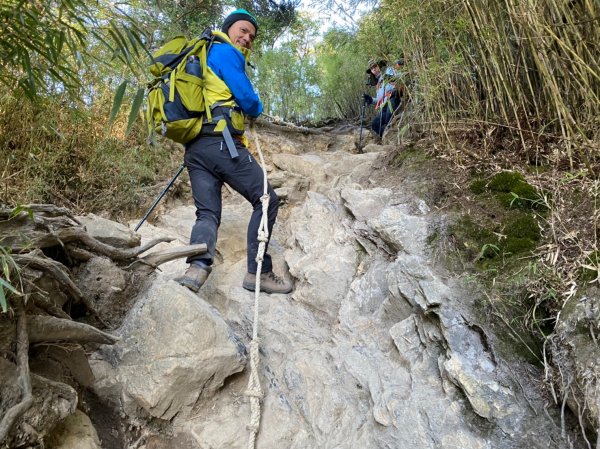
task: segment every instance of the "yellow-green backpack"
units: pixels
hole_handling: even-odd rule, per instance
[[[207,65],[207,57],[208,51],[214,40],[219,38],[214,36],[211,30],[207,28],[199,38],[188,40],[183,36],[179,36],[169,41],[153,54],[149,71],[155,78],[148,85],[148,105],[146,113],[150,134],[157,133],[179,143],[185,144],[200,134],[203,120],[211,121],[210,110],[206,110],[204,94],[204,75]]]

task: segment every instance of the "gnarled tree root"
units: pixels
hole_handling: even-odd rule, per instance
[[[93,303],[86,297],[82,293],[78,287],[72,281],[67,272],[67,268],[59,262],[46,257],[39,250],[28,254],[17,254],[12,257],[21,267],[29,267],[43,271],[56,280],[59,284],[65,288],[67,294],[78,302],[83,302],[88,309],[97,316],[98,314]]]
[[[28,333],[30,342],[33,343],[57,341],[75,341],[81,343],[90,343],[113,344],[121,339],[87,324],[79,322],[48,316],[37,315],[39,316],[29,316],[29,326]]]
[[[166,242],[170,242],[175,239],[168,237],[164,237],[153,240],[142,246],[126,249],[116,248],[98,241],[92,237],[82,228],[73,227],[60,230],[56,235],[57,238],[60,243],[80,242],[89,249],[96,253],[118,261],[126,261],[134,258],[150,249],[160,243]]]
[[[207,244],[196,244],[194,245],[189,245],[181,247],[167,249],[163,251],[159,251],[152,253],[140,258],[134,262],[142,262],[154,268],[162,264],[179,258],[193,256],[205,253],[207,252]]]
[[[15,421],[27,411],[33,403],[33,399],[28,359],[29,344],[27,324],[27,318],[23,306],[20,304],[18,313],[17,330],[17,358],[18,382],[22,390],[22,398],[20,402],[9,409],[0,422],[0,443],[5,440]]]

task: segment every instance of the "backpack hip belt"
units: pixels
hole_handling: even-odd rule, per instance
[[[203,136],[222,136],[227,146],[231,158],[237,158],[239,155],[233,137],[243,135],[244,131],[235,128],[231,120],[232,113],[241,111],[233,107],[219,105],[212,108],[212,120],[205,120],[200,135]]]

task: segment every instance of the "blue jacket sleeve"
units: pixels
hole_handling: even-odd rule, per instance
[[[257,117],[263,112],[263,107],[261,102],[245,72],[245,59],[241,52],[231,45],[223,43],[219,43],[212,46],[209,52],[208,59],[208,65],[217,76],[228,86],[234,97],[236,102],[245,114],[252,117]]]

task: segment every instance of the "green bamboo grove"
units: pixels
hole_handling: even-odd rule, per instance
[[[558,140],[560,150],[573,162],[574,157],[588,163],[598,152],[600,105],[600,8],[598,0],[547,0],[442,0],[426,2],[411,0],[395,1],[388,0],[363,24],[370,28],[366,34],[372,36],[377,29],[394,38],[396,51],[401,50],[410,62],[417,79],[416,94],[424,121],[447,125],[459,121],[499,125],[511,131],[523,148],[534,156],[549,137]],[[379,37],[380,48],[389,50],[389,42]]]

